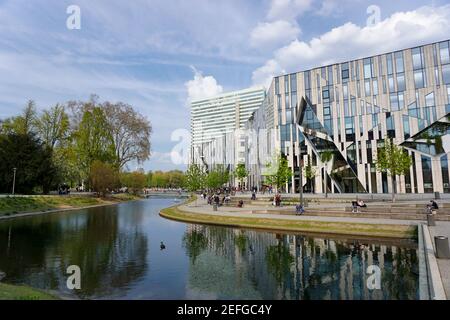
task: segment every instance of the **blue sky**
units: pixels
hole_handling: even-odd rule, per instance
[[[167,1],[70,0],[0,0],[0,119],[17,114],[29,99],[33,99],[41,109],[58,103],[76,99],[85,100],[93,93],[99,95],[101,100],[128,102],[151,120],[154,131],[152,138],[152,158],[143,165],[146,170],[184,168],[171,160],[170,152],[178,142],[171,140],[171,134],[178,129],[189,130],[189,100],[213,95],[218,93],[267,83],[273,75],[402,48],[447,38],[450,33],[450,9],[448,1],[424,1],[302,0],[271,0],[253,1],[231,0],[175,0]],[[65,26],[68,15],[66,10],[69,5],[78,5],[81,10],[81,30],[70,30]],[[381,20],[374,25],[367,25],[367,8],[374,4],[379,7]]]

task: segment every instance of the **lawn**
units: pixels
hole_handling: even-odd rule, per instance
[[[21,197],[8,197],[0,198],[0,216],[5,215],[13,215],[19,213],[37,212],[61,209],[79,208],[96,205],[109,204],[116,202],[133,200],[137,197],[130,195],[116,195],[113,197],[106,199],[84,196],[83,197],[77,196],[43,196]]]
[[[48,293],[26,286],[19,286],[0,283],[0,300],[57,300],[58,298]]]
[[[194,223],[201,223],[219,225],[226,225],[236,227],[244,227],[260,229],[265,229],[306,232],[347,235],[364,236],[390,238],[417,238],[417,227],[404,225],[380,225],[360,223],[327,222],[317,221],[296,221],[283,219],[253,218],[224,216],[220,216],[204,214],[199,214],[182,211],[175,207],[170,207],[161,211],[161,216],[171,219]]]

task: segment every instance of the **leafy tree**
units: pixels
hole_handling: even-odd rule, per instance
[[[90,111],[85,111],[78,129],[74,134],[75,140],[75,148],[78,159],[78,162],[85,176],[89,176],[90,169],[93,162],[96,160],[107,163],[115,164],[114,146],[114,142],[110,132],[109,126],[104,113],[100,107],[95,107]]]
[[[205,186],[206,175],[199,165],[195,164],[191,164],[186,172],[185,177],[185,187],[189,192],[193,193],[199,190],[204,188]]]
[[[312,166],[313,165],[309,162],[304,168],[303,171],[304,171],[303,173],[305,177],[309,182],[310,180],[310,188],[314,194],[314,180],[312,180],[316,177],[317,173],[316,167]]]
[[[44,144],[32,134],[24,134],[10,133],[5,135],[0,135],[0,193],[8,193],[12,191],[13,175],[13,168],[17,169],[15,185],[15,190],[17,193],[30,194],[37,188],[41,188],[44,193],[48,193],[55,182],[56,173],[56,169],[52,161],[52,153],[49,147]]]
[[[41,138],[44,143],[45,143],[53,150],[57,144],[62,142],[68,138],[69,132],[69,118],[67,114],[63,105],[57,104],[49,110],[45,110],[40,117],[36,118],[35,124],[37,133]]]
[[[104,196],[118,186],[119,179],[118,172],[117,168],[110,164],[103,162],[99,160],[94,160],[91,165],[89,178],[91,186],[95,192],[96,192],[100,195]]]
[[[276,186],[277,190],[283,188],[288,181],[292,176],[292,172],[288,165],[287,159],[281,155],[280,155],[275,158],[276,160],[266,164],[267,171],[265,176],[265,180],[268,185]]]
[[[22,112],[22,114],[16,117],[10,118],[5,120],[2,124],[1,132],[6,134],[13,133],[21,135],[27,135],[32,133],[35,131],[36,113],[36,109],[34,101],[30,100]]]
[[[244,163],[239,163],[236,168],[234,173],[239,182],[240,182],[242,188],[245,179],[247,178],[248,174],[248,172],[246,168]]]
[[[222,165],[217,165],[214,169],[209,172],[206,177],[206,186],[210,189],[216,189],[220,188],[229,181],[229,173],[227,169]]]
[[[392,140],[387,139],[383,147],[379,148],[377,154],[377,158],[375,161],[376,167],[379,172],[386,172],[392,179],[392,201],[395,202],[396,186],[396,177],[401,175],[405,175],[410,169],[412,162],[411,156],[401,147],[394,144]]]
[[[133,160],[140,162],[147,160],[150,156],[150,149],[151,147],[150,138],[152,131],[152,127],[149,121],[143,116],[133,109],[130,105],[120,102],[114,104],[105,101],[102,105],[114,143],[114,151],[117,163],[119,168],[123,168],[127,163]]]
[[[135,171],[136,172],[124,172],[120,174],[120,182],[122,187],[128,187],[128,188],[133,194],[137,194],[145,187],[146,181],[146,176],[144,173]]]
[[[327,199],[328,195],[328,191],[327,178],[328,174],[327,173],[328,163],[332,160],[333,156],[334,153],[332,151],[328,150],[327,150],[320,153],[320,157],[321,161],[324,165],[324,173],[325,191],[325,196]]]

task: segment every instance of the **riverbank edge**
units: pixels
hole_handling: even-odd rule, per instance
[[[302,232],[316,234],[359,236],[375,238],[394,239],[412,239],[417,241],[418,237],[418,227],[406,225],[378,225],[367,223],[351,223],[335,222],[313,221],[297,221],[282,219],[260,218],[234,217],[223,215],[210,215],[202,213],[194,213],[181,210],[180,207],[193,200],[189,200],[184,203],[162,209],[159,214],[164,218],[182,222],[233,227],[265,230],[295,232]]]
[[[100,204],[84,206],[65,208],[59,208],[43,211],[39,211],[23,212],[15,214],[9,215],[0,215],[0,221],[4,220],[20,218],[33,216],[47,214],[58,213],[69,212],[71,211],[87,209],[99,207],[103,207],[117,205],[123,203],[141,200],[145,198],[137,198],[125,199],[115,198],[114,201],[106,202],[108,200],[104,200],[105,202]]]
[[[25,285],[16,285],[4,283],[0,282],[0,300],[61,300],[61,298],[51,293]]]

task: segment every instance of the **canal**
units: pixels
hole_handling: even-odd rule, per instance
[[[34,216],[0,222],[0,270],[7,274],[4,283],[23,284],[57,292],[64,296],[79,299],[377,299],[419,299],[419,274],[417,244],[412,241],[389,241],[348,239],[314,235],[288,234],[188,224],[167,220],[158,215],[160,209],[175,204],[176,199],[152,199],[62,213]],[[81,290],[71,291],[66,286],[67,277],[66,270],[69,265],[78,265],[81,270]],[[368,278],[367,267],[374,265],[381,269],[380,289],[369,290],[366,284]],[[161,251],[160,242],[165,244],[165,249]]]

